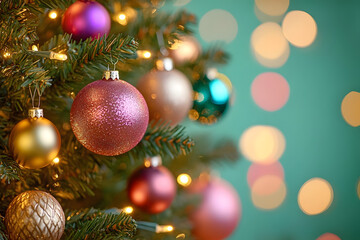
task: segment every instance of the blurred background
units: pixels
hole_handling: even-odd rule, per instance
[[[359,179],[360,173],[360,111],[360,86],[358,73],[360,49],[359,45],[360,35],[360,2],[355,0],[302,1],[288,0],[210,0],[204,1],[192,0],[179,0],[166,6],[171,12],[184,8],[196,14],[199,24],[194,35],[204,47],[217,43],[230,53],[231,59],[227,66],[217,69],[231,80],[233,87],[233,103],[217,123],[210,126],[186,122],[188,132],[195,136],[205,134],[215,143],[225,136],[236,142],[243,159],[232,165],[225,164],[217,169],[217,174],[231,183],[239,193],[242,204],[242,217],[237,229],[229,239],[263,240],[342,239],[360,239],[360,187]]]

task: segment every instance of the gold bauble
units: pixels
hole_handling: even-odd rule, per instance
[[[7,209],[5,217],[5,223],[10,240],[59,240],[64,232],[65,224],[65,216],[62,208],[58,201],[50,194],[42,191],[26,191],[14,198]]]
[[[57,155],[60,149],[61,141],[60,135],[57,129],[53,123],[47,119],[42,117],[35,117],[22,120],[15,126],[11,132],[9,140],[9,146],[14,158],[20,166],[30,169],[38,169],[49,165]]]

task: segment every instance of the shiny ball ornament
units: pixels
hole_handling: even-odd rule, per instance
[[[154,214],[160,213],[166,210],[171,204],[176,194],[176,185],[175,180],[173,176],[169,170],[163,166],[155,164],[147,164],[145,161],[145,167],[142,167],[137,170],[130,176],[127,189],[129,198],[132,203],[144,211],[149,213]],[[159,157],[156,157],[151,160],[157,159]]]
[[[196,82],[193,87],[194,91],[194,100],[192,109],[189,112],[189,116],[190,120],[195,120],[205,125],[210,125],[215,123],[224,115],[227,110],[229,103],[231,99],[232,91],[231,83],[225,75],[216,72],[207,74],[201,79]]]
[[[16,124],[12,130],[9,139],[9,147],[14,159],[21,167],[29,169],[38,169],[49,165],[58,154],[61,144],[61,140],[59,132],[53,123],[47,119],[43,117],[43,110],[38,108],[33,108],[29,110],[29,118],[23,120]]]
[[[149,115],[148,109],[145,100],[138,90],[130,84],[122,80],[119,80],[118,71],[106,71],[103,79],[91,83],[84,87],[76,96],[72,105],[70,113],[70,122],[74,133],[79,142],[86,148],[91,151],[98,154],[108,156],[113,156],[122,154],[134,148],[140,141],[144,135],[148,125]]]
[[[176,39],[174,43],[171,47],[169,52],[171,57],[174,61],[176,65],[181,65],[189,62],[193,62],[198,58],[201,53],[201,46],[195,37],[191,36],[179,36],[179,39]]]
[[[65,33],[72,34],[72,39],[77,40],[84,40],[90,37],[94,39],[102,36],[109,33],[111,25],[111,21],[110,16],[107,10],[99,3],[93,0],[78,0],[70,6],[65,12],[63,16],[62,23],[62,27]]]
[[[59,240],[64,232],[65,226],[65,216],[62,208],[58,201],[50,194],[42,191],[26,191],[14,198],[7,209],[5,217],[5,223],[8,235],[11,240],[40,240],[38,239],[47,240]]]
[[[199,194],[201,198],[199,206],[190,214],[190,219],[193,225],[192,232],[196,239],[201,240],[221,240],[225,239],[236,229],[241,217],[241,206],[240,199],[234,188],[228,183],[221,179],[215,179],[205,180],[197,180],[194,184],[190,186],[190,190],[191,194]]]
[[[182,121],[187,116],[188,112],[193,104],[193,92],[191,83],[183,73],[173,68],[173,61],[169,58],[165,58],[157,61],[157,68],[148,73],[141,78],[137,85],[138,90],[141,92],[145,99],[149,108],[150,120],[157,122],[160,120],[168,123],[171,125],[176,125]]]

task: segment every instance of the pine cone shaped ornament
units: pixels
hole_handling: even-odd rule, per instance
[[[62,208],[58,201],[50,194],[42,191],[26,191],[14,198],[7,209],[5,219],[5,223],[10,240],[59,240],[64,232],[65,224],[65,216]]]

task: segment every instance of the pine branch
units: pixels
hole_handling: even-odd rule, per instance
[[[4,223],[4,219],[0,214],[0,240],[8,240],[7,236],[6,235],[6,228]]]
[[[164,157],[167,156],[173,159],[174,158],[179,155],[185,155],[189,153],[194,145],[194,141],[189,137],[185,135],[185,127],[178,125],[174,127],[167,125],[159,125],[151,127],[151,124],[142,140],[134,149],[129,152],[130,159],[143,159],[148,156],[160,155]]]
[[[122,212],[120,213],[107,213],[107,212],[91,208],[91,209],[80,210],[76,210],[71,212],[67,212],[66,215],[67,223],[66,221],[65,233],[63,239],[67,240],[90,239],[125,239],[132,238],[136,231],[136,223],[134,219],[130,216]]]
[[[12,158],[12,157],[4,153],[0,155],[0,179],[8,183],[8,184],[16,180],[20,180],[19,175],[20,174],[19,172],[20,170],[18,165]]]
[[[35,0],[35,3],[39,5],[41,8],[56,9],[60,9],[64,10],[68,8],[73,2],[76,2],[73,0],[59,0],[55,1],[41,0]]]

